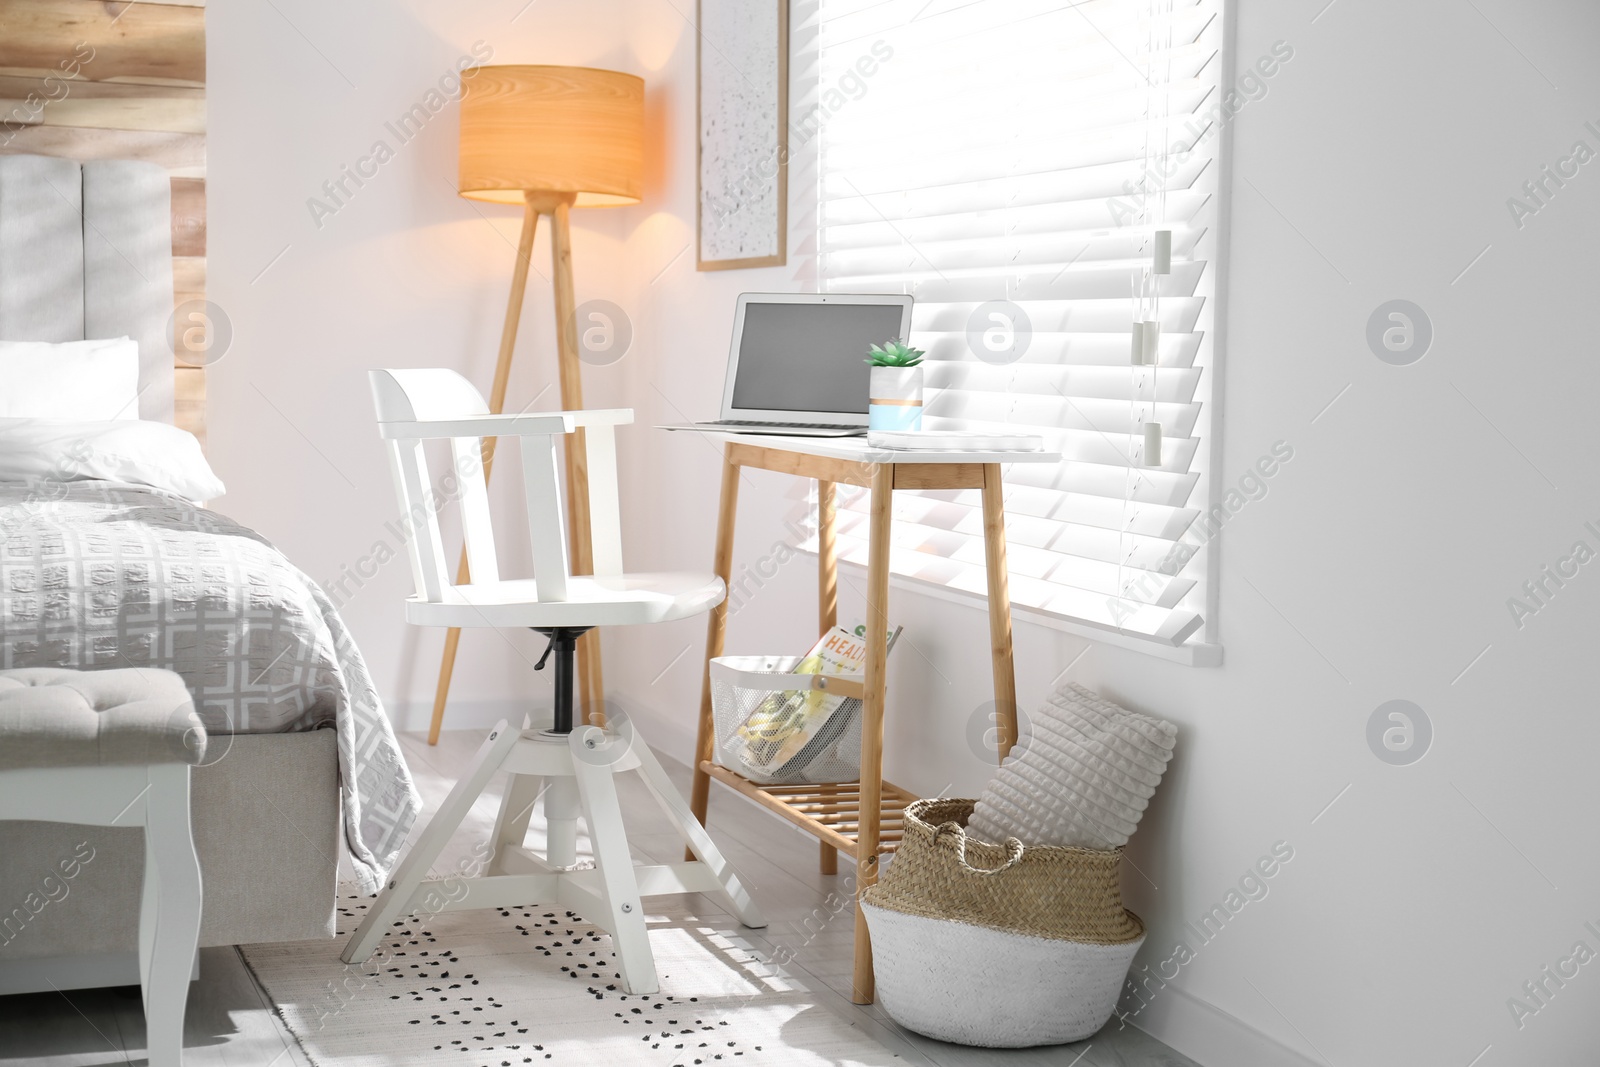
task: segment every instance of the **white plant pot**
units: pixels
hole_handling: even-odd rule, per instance
[[[923,397],[923,367],[919,365],[910,367],[872,367],[870,372],[869,393],[869,428],[877,430],[920,430],[922,425]]]

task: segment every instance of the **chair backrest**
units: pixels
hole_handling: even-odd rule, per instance
[[[557,439],[583,425],[587,448],[587,478],[595,575],[621,574],[620,528],[613,426],[631,421],[631,411],[589,411],[493,416],[472,383],[451,369],[374,370],[369,373],[380,428],[387,441],[396,491],[412,534],[407,543],[417,597],[437,603],[455,582],[447,567],[436,514],[454,500],[459,506],[472,584],[500,580],[483,463],[484,438],[516,435],[521,445],[525,499],[538,601],[565,601],[571,569]],[[426,439],[450,440],[453,470],[433,485],[424,449]]]

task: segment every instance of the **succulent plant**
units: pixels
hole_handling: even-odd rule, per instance
[[[872,367],[913,367],[920,364],[925,354],[924,350],[913,348],[897,339],[886,342],[881,346],[877,344],[870,345],[867,361]]]

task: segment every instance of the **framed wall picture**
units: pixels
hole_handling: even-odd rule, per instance
[[[788,0],[698,0],[697,5],[697,170],[697,270],[717,270],[781,265],[786,262],[788,121]]]

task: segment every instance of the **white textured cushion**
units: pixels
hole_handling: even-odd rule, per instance
[[[136,420],[139,416],[139,347],[128,337],[109,339],[59,342],[0,340],[0,417],[57,419],[87,421]]]
[[[1111,849],[1127,844],[1170,760],[1176,736],[1173,724],[1107,702],[1083,687],[1070,682],[1057,691],[1030,720],[1031,733],[1018,744],[977,801],[967,829],[978,838],[997,842],[1013,836],[1025,844]]]
[[[198,503],[223,496],[225,488],[208,464],[194,435],[165,423],[137,420],[98,422],[72,422],[38,419],[0,419],[0,483],[37,480],[53,481],[100,480],[153,487]]]

